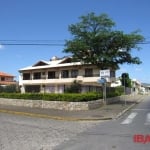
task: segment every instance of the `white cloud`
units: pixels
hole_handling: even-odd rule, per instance
[[[135,68],[135,71],[140,72],[142,71],[142,68]]]
[[[4,47],[1,43],[0,45],[0,49],[3,49]]]

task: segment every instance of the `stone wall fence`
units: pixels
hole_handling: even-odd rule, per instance
[[[0,105],[7,105],[18,106],[34,108],[42,108],[51,109],[66,110],[70,110],[68,111],[75,110],[88,110],[100,108],[104,104],[103,99],[96,100],[84,102],[76,102],[58,101],[50,101],[36,100],[32,100],[16,99],[12,99],[0,98]],[[132,97],[128,95],[125,95],[116,97],[110,98],[106,98],[107,104],[111,104],[116,103],[120,101],[129,100],[129,99],[131,100],[135,97]]]

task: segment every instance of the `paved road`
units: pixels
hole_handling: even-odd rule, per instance
[[[90,128],[95,126],[95,125],[100,123],[98,122],[88,122],[62,121],[46,119],[38,118],[23,116],[0,113],[0,150],[52,150],[55,146],[60,144],[65,141],[67,141],[74,137],[78,134]]]
[[[150,109],[150,102],[148,98],[143,102],[135,108],[130,112],[121,118],[117,120],[108,121],[104,122],[98,121],[61,121],[48,119],[23,116],[16,115],[14,114],[0,113],[0,150],[54,150],[52,149],[61,150],[124,150],[128,149],[145,150],[149,150],[149,145],[150,143],[146,144],[135,144],[133,141],[133,134],[149,134],[150,120],[149,107]]]
[[[145,144],[141,143],[135,143],[133,139],[133,136],[138,134],[143,135],[150,135],[150,98],[146,98],[144,101],[135,107],[129,112],[117,120],[115,120],[104,122],[92,128],[87,131],[81,133],[74,137],[70,140],[56,147],[55,146],[55,150],[129,150],[149,150],[150,148],[150,139],[149,142]]]

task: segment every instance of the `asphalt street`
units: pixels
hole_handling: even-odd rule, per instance
[[[131,110],[126,112],[123,116],[118,119],[109,120],[105,121],[95,120],[95,114],[101,113],[99,115],[109,116],[111,115],[116,116],[120,111],[125,109],[126,107],[117,104],[103,107],[105,108],[92,111],[78,112],[70,112],[68,116],[75,117],[83,117],[87,121],[68,121],[68,119],[58,119],[56,120],[52,117],[41,117],[41,115],[59,115],[63,112],[62,116],[66,116],[67,112],[60,111],[48,110],[44,110],[24,108],[19,107],[5,106],[5,107],[1,105],[1,110],[5,108],[5,111],[0,111],[0,150],[64,150],[125,150],[129,149],[138,150],[149,150],[149,143],[136,143],[133,139],[134,135],[140,134],[145,135],[149,134],[150,122],[150,101],[149,96],[143,96],[139,99],[140,103],[136,105]],[[89,122],[86,117],[90,117],[92,116],[92,118]],[[37,114],[39,115],[40,112],[42,114],[37,118]],[[93,119],[94,115],[94,121]]]
[[[78,134],[85,131],[91,128],[100,123],[100,121],[92,122],[91,120],[90,122],[86,121],[87,122],[81,121],[82,122],[76,121],[66,121],[43,118],[40,118],[28,116],[11,114],[4,113],[0,113],[0,150],[51,150],[56,146],[70,139],[71,139]]]
[[[81,133],[74,137],[68,141],[56,147],[55,146],[55,150],[128,150],[126,149],[133,150],[149,150],[150,148],[150,142],[149,138],[146,143],[140,142],[135,141],[134,138],[135,135],[141,135],[143,136],[150,135],[150,98],[147,97],[144,101],[137,105],[131,110],[125,114],[120,118],[116,120],[112,120],[101,123],[92,128]]]

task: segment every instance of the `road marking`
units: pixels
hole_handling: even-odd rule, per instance
[[[133,120],[137,114],[137,112],[134,112],[130,114],[121,124],[130,124]]]
[[[150,125],[150,113],[148,113],[146,119],[145,125]]]

